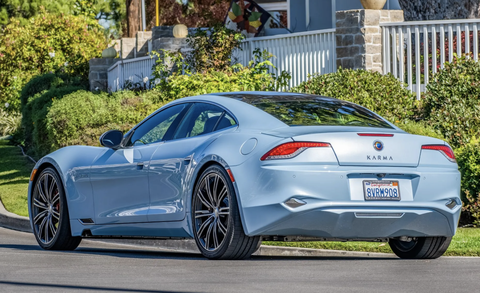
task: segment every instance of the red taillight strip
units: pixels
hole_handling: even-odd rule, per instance
[[[456,159],[453,151],[449,146],[443,145],[424,145],[423,144],[422,149],[430,150],[434,150],[439,151],[444,154],[447,158],[448,159],[453,162],[456,162]]]
[[[306,149],[313,147],[330,147],[330,143],[316,142],[288,142],[290,143],[285,143],[278,146],[272,149],[265,154],[261,157],[261,161],[275,159],[287,159],[292,158],[298,155]]]
[[[395,135],[393,134],[376,133],[356,133],[360,136],[377,137],[392,137]]]

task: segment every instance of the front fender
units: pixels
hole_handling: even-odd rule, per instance
[[[42,170],[48,167],[53,167],[58,173],[62,180],[62,184],[64,189],[68,207],[70,220],[82,218],[94,218],[93,194],[89,176],[90,171],[90,167],[96,158],[108,150],[108,148],[84,146],[70,146],[58,150],[41,158],[36,164],[34,168],[38,170],[33,181],[29,181],[28,196],[28,202],[29,214],[31,214],[31,201],[34,185],[38,177]]]

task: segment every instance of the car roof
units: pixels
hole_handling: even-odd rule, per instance
[[[205,102],[217,104],[229,110],[235,117],[238,121],[240,127],[259,130],[269,130],[288,126],[286,124],[266,112],[249,104],[234,98],[224,96],[220,94],[209,94],[183,98],[173,101],[167,105],[172,105],[187,102]],[[254,95],[264,93],[262,92],[248,92],[248,94]],[[227,93],[231,95],[235,93]]]

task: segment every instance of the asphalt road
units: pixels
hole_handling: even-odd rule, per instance
[[[139,248],[86,241],[75,251],[71,252],[44,251],[39,248],[32,234],[0,228],[0,292],[72,292],[76,291],[115,292],[480,292],[480,258],[458,258],[446,257],[435,260],[403,260],[392,258],[357,258],[341,257],[333,258],[317,257],[313,258],[287,257],[257,257],[244,261],[211,261],[195,254],[183,254],[164,252],[151,248]]]

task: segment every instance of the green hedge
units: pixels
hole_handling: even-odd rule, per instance
[[[125,132],[131,128],[147,116],[164,104],[163,99],[159,96],[157,92],[149,91],[138,93],[131,91],[123,91],[110,94],[104,92],[96,93],[83,90],[71,93],[60,100],[55,100],[52,104],[46,117],[46,131],[45,142],[40,149],[44,154],[59,148],[70,145],[99,145],[98,138],[104,132],[111,129],[118,129]]]
[[[392,122],[401,121],[414,117],[418,111],[415,96],[412,92],[406,89],[402,83],[391,74],[383,75],[377,72],[362,70],[343,69],[339,68],[337,72],[323,75],[316,74],[312,76],[306,81],[291,90],[295,92],[305,93],[328,96],[352,102],[365,107],[379,114]]]
[[[433,128],[433,127],[422,121],[416,122],[408,120],[396,124],[396,126],[407,132],[412,134],[432,137],[437,138],[443,140],[445,140],[444,136]]]
[[[449,143],[455,147],[460,147],[468,143],[471,138],[480,135],[480,63],[475,61],[471,58],[462,57],[451,63],[445,63],[444,68],[434,75],[431,82],[427,86],[427,91],[423,103],[425,120],[436,129],[443,134]]]

